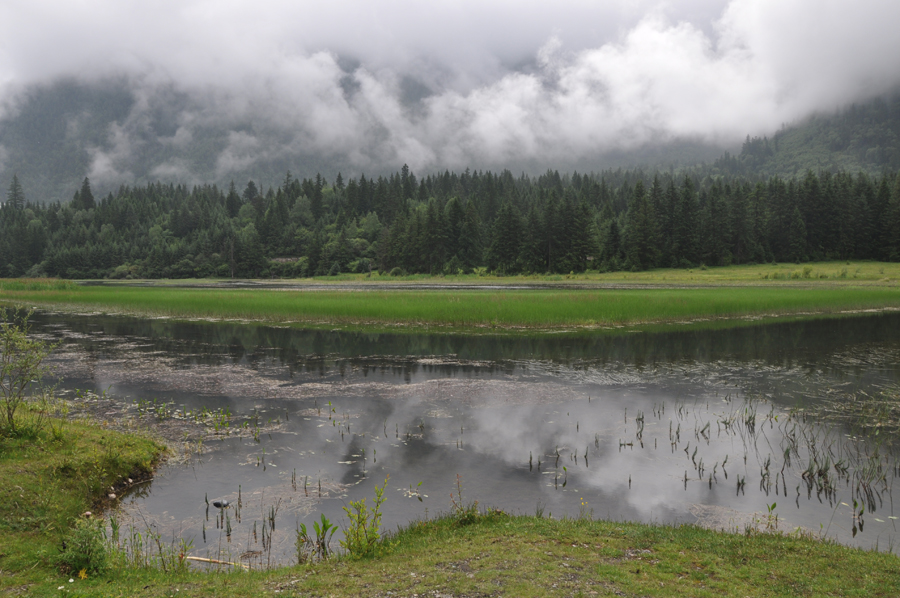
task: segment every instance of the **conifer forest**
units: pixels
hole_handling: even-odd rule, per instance
[[[122,187],[104,197],[94,197],[88,178],[68,203],[32,202],[15,176],[0,212],[0,276],[99,278],[309,277],[342,273],[451,274],[487,271],[501,274],[605,271],[836,259],[900,260],[900,177],[895,173],[810,172],[799,178],[748,179],[742,176],[620,170],[591,174],[547,172],[539,177],[484,171],[446,172],[417,178],[405,165],[400,172],[374,178],[294,178],[289,172],[277,188],[260,189],[252,180],[241,186],[153,184]]]

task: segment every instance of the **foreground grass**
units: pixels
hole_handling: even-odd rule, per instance
[[[591,596],[595,595],[733,597],[758,596],[895,596],[900,594],[900,560],[893,554],[869,552],[793,536],[757,533],[747,535],[716,532],[689,526],[672,527],[576,519],[562,521],[497,513],[480,517],[470,525],[459,525],[453,516],[415,524],[394,536],[382,553],[368,559],[335,559],[316,564],[250,573],[240,571],[168,575],[160,571],[122,570],[70,583],[64,578],[28,587],[33,596],[59,596],[59,584],[75,596],[209,596],[234,597],[272,595],[297,596]]]
[[[23,420],[26,433],[18,437],[0,436],[0,568],[0,588],[8,591],[51,579],[57,581],[61,577],[54,565],[60,547],[76,520],[86,511],[97,511],[111,488],[121,488],[129,477],[136,480],[149,475],[163,447],[148,438],[126,435],[86,423],[56,421],[53,428],[48,425],[37,431],[28,427],[33,417],[27,414]]]
[[[415,330],[473,331],[593,329],[706,321],[740,320],[750,317],[816,315],[900,307],[900,287],[872,285],[864,286],[728,286],[695,288],[533,289],[480,290],[464,289],[392,289],[378,286],[368,290],[296,290],[157,287],[71,286],[41,290],[20,290],[0,285],[0,301],[82,312],[104,311],[142,316],[193,319],[227,319],[331,327],[338,325],[377,330],[401,328]]]
[[[579,596],[604,595],[687,596],[895,596],[900,594],[900,559],[891,554],[863,551],[792,535],[754,533],[736,534],[709,531],[690,526],[677,527],[579,519],[556,520],[492,512],[463,520],[453,516],[415,523],[388,538],[374,557],[363,559],[339,558],[315,564],[248,573],[243,571],[167,573],[159,570],[124,566],[122,559],[111,559],[112,569],[82,577],[58,569],[54,558],[82,511],[99,507],[98,500],[126,477],[148,472],[162,447],[147,439],[112,432],[99,425],[69,423],[58,434],[46,429],[31,438],[0,438],[0,593],[41,597],[54,596],[290,596]]]

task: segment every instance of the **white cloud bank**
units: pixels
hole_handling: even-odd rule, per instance
[[[127,121],[110,126],[110,148],[93,150],[95,175],[111,177],[124,173],[131,146],[153,132],[147,114],[175,94],[188,99],[177,116],[178,130],[157,139],[162,144],[189,144],[205,126],[232,130],[215,167],[221,175],[265,157],[303,153],[337,156],[361,169],[409,163],[413,168],[499,167],[523,161],[585,160],[602,152],[680,138],[732,144],[748,133],[761,134],[816,111],[828,110],[898,88],[900,81],[900,38],[894,30],[900,19],[900,3],[877,0],[753,0],[670,2],[435,1],[341,1],[329,3],[202,0],[159,1],[85,0],[71,2],[7,0],[0,8],[0,106],[12,111],[22,90],[69,76],[90,82],[124,76],[138,99]],[[158,165],[158,172],[173,173],[185,167],[183,163]]]

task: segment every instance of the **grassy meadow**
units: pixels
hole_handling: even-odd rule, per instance
[[[165,447],[147,437],[123,434],[106,428],[101,424],[50,419],[40,428],[30,425],[38,416],[29,413],[21,418],[23,429],[16,435],[0,434],[0,577],[0,593],[17,594],[26,593],[22,588],[63,578],[56,563],[63,543],[70,537],[73,527],[86,511],[97,512],[104,507],[110,492],[115,493],[128,486],[127,479],[139,480],[148,478]]]
[[[577,274],[535,274],[503,276],[492,275],[482,271],[471,275],[442,275],[438,277],[421,274],[393,277],[384,275],[342,274],[336,276],[316,278],[316,282],[360,282],[390,280],[401,282],[432,282],[437,281],[462,284],[472,283],[511,285],[524,283],[533,284],[602,284],[653,285],[737,285],[756,284],[771,285],[805,283],[858,284],[900,284],[900,263],[865,261],[832,261],[826,262],[762,264],[709,267],[704,266],[686,269],[665,268],[634,272],[605,272],[589,271]]]
[[[720,327],[723,323],[746,324],[749,319],[790,316],[803,317],[900,307],[900,264],[863,263],[859,264],[830,263],[825,265],[747,266],[701,270],[664,270],[645,273],[585,274],[558,281],[553,277],[414,277],[398,280],[385,276],[337,280],[319,279],[268,288],[265,282],[253,288],[227,288],[208,281],[187,286],[183,280],[144,286],[119,285],[81,286],[68,281],[36,280],[0,280],[0,302],[82,312],[100,311],[154,317],[237,320],[319,327],[347,326],[374,329],[476,332],[594,330],[690,324]],[[497,284],[512,285],[528,283],[537,287],[496,289]],[[440,288],[416,288],[417,283],[440,283]],[[490,288],[471,288],[477,284]]]

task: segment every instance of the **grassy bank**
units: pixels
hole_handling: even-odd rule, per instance
[[[236,597],[268,595],[349,597],[356,596],[586,596],[599,595],[681,597],[686,596],[744,597],[749,596],[896,596],[900,591],[900,560],[895,555],[860,550],[781,533],[722,533],[689,526],[674,527],[576,519],[563,520],[492,513],[465,524],[453,516],[417,523],[394,535],[376,556],[360,559],[338,558],[317,563],[258,572],[232,570],[209,573],[194,571],[174,574],[152,569],[116,569],[84,579],[72,578],[46,570],[32,576],[45,578],[26,589],[31,596],[60,596],[60,585],[67,595],[109,597],[215,596]]]
[[[32,416],[26,412],[23,416],[23,432],[16,436],[0,434],[0,572],[0,589],[12,593],[35,584],[54,584],[62,577],[56,565],[62,543],[69,538],[74,524],[86,512],[100,510],[109,499],[110,487],[114,493],[128,485],[127,479],[137,480],[149,475],[163,447],[148,438],[121,434],[90,423],[51,421],[40,429],[28,426]]]
[[[594,271],[576,274],[537,274],[498,276],[482,273],[470,275],[444,275],[437,277],[421,274],[393,277],[383,275],[341,274],[334,276],[316,278],[320,282],[366,282],[388,280],[407,283],[440,281],[461,284],[481,283],[511,285],[524,283],[569,284],[690,285],[722,285],[763,284],[771,286],[800,283],[860,284],[900,284],[900,262],[848,261],[764,264],[687,268],[664,268],[635,272],[620,271],[603,273]]]
[[[394,289],[383,287],[306,291],[300,285],[297,290],[102,286],[66,286],[41,290],[19,289],[7,283],[0,286],[0,301],[83,312],[100,311],[146,316],[192,319],[229,319],[326,327],[338,325],[374,329],[406,329],[468,332],[472,331],[593,329],[706,321],[740,320],[744,318],[825,314],[900,307],[900,287],[869,285],[724,286],[695,288],[515,289]]]

